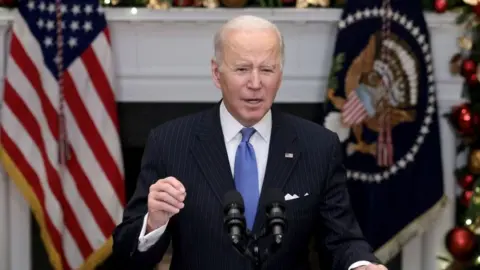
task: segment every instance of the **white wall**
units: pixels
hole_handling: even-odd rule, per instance
[[[150,102],[154,101],[169,102],[210,102],[219,100],[220,95],[211,82],[209,71],[209,63],[212,53],[212,39],[214,31],[227,19],[242,13],[256,14],[271,19],[277,23],[285,36],[286,54],[285,80],[278,96],[277,102],[300,102],[309,103],[323,101],[325,85],[331,62],[336,31],[336,23],[341,11],[333,9],[311,9],[305,10],[285,9],[273,10],[269,9],[227,10],[185,10],[152,11],[141,9],[134,15],[130,9],[116,9],[107,11],[115,53],[118,97],[119,101]],[[30,250],[28,207],[6,178],[1,178],[0,183],[0,269],[25,270],[30,268],[25,252]],[[427,14],[427,21],[431,31],[438,95],[438,102],[441,112],[448,111],[452,105],[460,101],[461,80],[450,77],[448,70],[448,63],[452,54],[456,52],[456,39],[460,32],[454,24],[454,16],[450,14],[445,15]],[[453,225],[454,209],[453,205],[449,205],[439,221],[424,235],[413,240],[404,250],[404,270],[438,270],[436,256],[442,251],[445,232]],[[442,149],[444,164],[446,194],[453,200],[455,193],[455,182],[452,175],[454,160],[454,136],[442,118],[441,129]],[[0,11],[0,33],[4,33],[12,15],[6,11]],[[4,74],[2,65],[0,67],[0,74]],[[0,49],[4,45],[5,41],[0,43]]]

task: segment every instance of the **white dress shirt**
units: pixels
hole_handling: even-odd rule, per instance
[[[261,190],[266,169],[270,139],[271,135],[272,118],[271,111],[268,111],[261,121],[254,125],[253,127],[256,131],[251,137],[249,142],[251,143],[255,151],[258,170],[259,190]],[[229,162],[233,176],[234,174],[234,166],[237,147],[241,141],[242,136],[240,132],[244,127],[227,110],[223,102],[220,104],[220,122],[224,137]],[[142,229],[139,238],[138,250],[141,252],[148,250],[162,235],[167,227],[168,223],[145,235],[147,225],[148,213],[147,213],[144,218]],[[360,261],[351,265],[348,270],[361,266],[371,264],[366,261]]]

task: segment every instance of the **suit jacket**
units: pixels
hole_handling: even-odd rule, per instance
[[[151,269],[160,261],[171,242],[173,249],[171,270],[236,270],[253,269],[249,260],[241,256],[233,247],[228,234],[223,227],[223,195],[235,187],[229,164],[219,117],[219,105],[211,109],[165,123],[151,131],[145,148],[136,190],[125,209],[123,221],[115,230],[113,236],[113,255],[124,269]],[[286,194],[310,195],[286,202],[288,229],[284,236],[282,247],[265,262],[263,269],[270,270],[293,269],[298,270],[309,269],[309,245],[313,239],[323,270],[347,270],[352,263],[362,260],[378,262],[364,238],[350,206],[340,144],[336,134],[315,123],[283,113],[272,107],[272,134],[266,171],[253,232],[259,233],[265,222],[264,206],[265,202],[264,189],[279,188]],[[170,220],[165,232],[157,243],[145,252],[138,252],[138,239],[147,209],[147,198],[150,185],[167,176],[174,176],[182,182],[187,192],[184,209]],[[286,158],[284,153],[292,153],[294,158]],[[260,243],[262,250],[268,243]]]

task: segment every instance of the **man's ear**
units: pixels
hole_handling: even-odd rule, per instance
[[[220,83],[220,67],[216,61],[216,60],[212,58],[211,63],[211,69],[212,79],[216,87],[220,89],[221,88]]]

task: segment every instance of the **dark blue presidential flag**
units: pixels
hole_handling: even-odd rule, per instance
[[[410,238],[429,226],[433,219],[437,217],[445,202],[443,186],[442,163],[433,66],[429,34],[422,12],[421,1],[403,0],[384,1],[380,0],[365,0],[361,1],[348,1],[338,24],[338,31],[325,103],[326,107],[324,125],[337,133],[344,147],[349,189],[354,210],[366,237],[376,251],[376,255],[385,262],[392,258]]]

